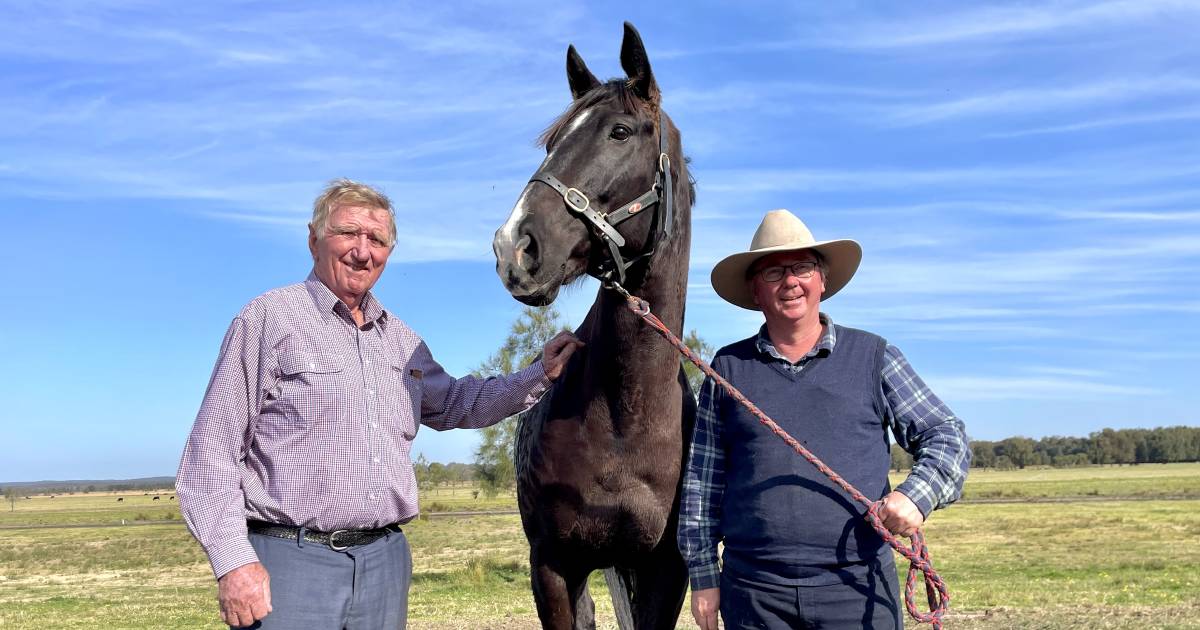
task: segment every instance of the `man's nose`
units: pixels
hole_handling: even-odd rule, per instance
[[[351,250],[351,254],[356,261],[365,261],[369,259],[371,250],[370,237],[364,234],[358,234],[354,242],[354,245]]]

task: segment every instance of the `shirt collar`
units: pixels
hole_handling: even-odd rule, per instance
[[[823,327],[822,335],[813,349],[807,354],[805,358],[816,356],[826,357],[832,352],[836,342],[836,330],[831,318],[822,311],[819,315],[819,320]],[[760,328],[755,342],[757,350],[761,353],[773,358],[791,363],[788,359],[782,356],[771,341],[765,323]]]
[[[349,317],[349,309],[319,278],[313,270],[305,280],[305,285],[319,312],[326,319],[338,312],[339,305],[344,315]],[[360,306],[363,313],[365,322],[378,322],[385,326],[388,313],[369,290],[364,297]]]

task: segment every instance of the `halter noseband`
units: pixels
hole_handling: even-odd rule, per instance
[[[670,236],[673,228],[673,185],[670,167],[665,114],[660,110],[659,124],[660,150],[655,181],[650,190],[611,213],[598,212],[592,205],[590,200],[582,191],[564,184],[552,174],[540,170],[532,176],[529,183],[540,182],[551,187],[562,196],[569,211],[583,221],[595,237],[607,244],[609,257],[594,267],[589,266],[587,273],[598,279],[606,286],[625,283],[627,269],[639,261],[650,258],[654,253],[659,240]],[[624,237],[615,229],[615,225],[645,210],[651,206],[656,206],[653,232],[645,248],[639,254],[627,259],[620,249],[626,244]]]

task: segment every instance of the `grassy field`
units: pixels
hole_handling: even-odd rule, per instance
[[[934,515],[927,529],[935,564],[949,585],[954,599],[946,628],[1200,628],[1200,476],[1200,465],[1179,465],[998,472],[973,471],[964,502]],[[115,495],[74,495],[21,500],[0,522],[0,628],[218,628],[214,584],[202,553],[178,520],[177,507],[138,494],[117,504]],[[410,627],[443,630],[462,628],[537,628],[528,582],[527,550],[516,515],[496,516],[418,520],[406,526],[416,564],[410,611]],[[426,493],[426,501],[511,508],[511,497],[488,502],[473,497],[469,488]],[[597,575],[591,583],[602,627],[614,627],[606,592]],[[126,527],[28,527],[42,525],[119,523],[123,517]],[[138,523],[173,519],[177,522],[134,526]],[[678,627],[691,627],[686,612]]]

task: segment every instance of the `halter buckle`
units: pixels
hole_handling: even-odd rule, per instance
[[[585,213],[590,206],[590,201],[586,195],[574,187],[569,187],[563,194],[564,200],[571,209],[579,213]],[[582,205],[579,204],[581,199]]]

